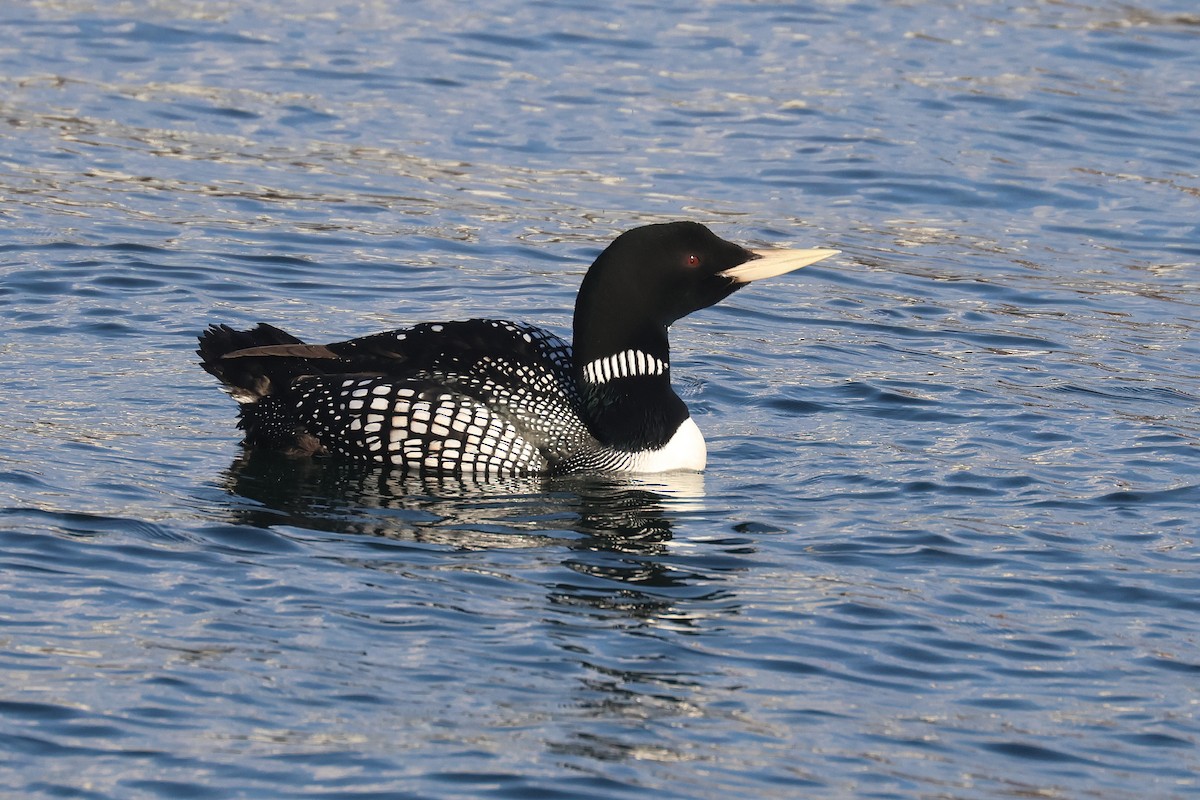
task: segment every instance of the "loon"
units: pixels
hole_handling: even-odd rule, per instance
[[[704,438],[672,386],[667,328],[680,318],[719,301],[751,282],[787,273],[840,252],[832,249],[750,250],[720,238],[697,222],[673,222],[636,227],[616,237],[587,270],[575,302],[572,345],[536,325],[489,319],[428,323],[326,345],[311,345],[265,322],[245,331],[213,324],[198,339],[202,367],[221,381],[240,406],[239,427],[245,431],[243,446],[280,450],[297,456],[332,455],[426,473],[470,474],[483,477],[541,473],[702,471],[708,458]]]

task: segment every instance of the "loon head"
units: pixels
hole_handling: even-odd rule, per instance
[[[573,342],[577,363],[639,347],[661,359],[666,359],[666,329],[675,321],[695,311],[713,305],[753,281],[790,272],[839,252],[831,249],[791,250],[751,250],[718,237],[705,226],[694,222],[673,222],[639,227],[621,234],[600,254],[586,274],[576,299]]]
[[[705,226],[692,222],[676,222],[638,227],[619,235],[596,259],[581,284],[575,306],[573,347],[575,376],[588,406],[589,422],[598,439],[626,447],[657,447],[688,417],[686,408],[670,388],[668,327],[683,316],[716,303],[751,282],[795,270],[839,252],[835,250],[751,250],[718,237]]]

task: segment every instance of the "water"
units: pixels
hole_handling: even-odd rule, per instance
[[[857,3],[493,4],[164,3],[50,0],[0,9],[0,216],[0,510],[0,792],[16,797],[1140,798],[1200,795],[1200,577],[1196,540],[1200,527],[1200,269],[1200,20],[1192,2]],[[642,222],[691,218],[748,245],[837,246],[843,256],[748,290],[675,326],[673,360],[679,387],[710,443],[706,475],[638,480],[416,481],[341,465],[242,456],[231,403],[194,363],[194,337],[207,323],[268,321],[320,342],[414,322],[486,314],[537,321],[563,333],[584,266],[614,233]]]

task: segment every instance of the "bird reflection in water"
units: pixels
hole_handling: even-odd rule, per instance
[[[561,732],[548,746],[565,758],[682,760],[689,754],[647,734],[646,718],[674,720],[693,716],[703,684],[693,664],[681,670],[678,633],[693,637],[718,632],[740,612],[740,602],[730,588],[729,573],[748,568],[747,541],[723,537],[719,544],[706,538],[703,546],[675,540],[682,519],[693,530],[704,507],[704,475],[526,477],[484,482],[443,475],[420,476],[330,459],[296,459],[266,451],[248,451],[236,460],[224,476],[238,522],[285,533],[323,531],[387,541],[386,551],[364,558],[360,548],[347,547],[337,561],[366,569],[415,574],[413,566],[462,561],[440,556],[476,549],[490,576],[497,576],[531,603],[522,607],[541,634],[532,641],[496,639],[494,651],[538,674],[547,652],[559,652],[573,688]],[[482,614],[500,597],[455,598],[444,585],[417,590],[447,593],[443,605],[473,609]],[[495,551],[504,548],[537,551],[507,559]],[[723,548],[737,547],[734,559]],[[486,628],[473,635],[494,635]]]
[[[225,488],[237,498],[231,511],[238,522],[264,528],[283,525],[325,532],[373,535],[396,540],[458,548],[519,548],[551,544],[577,549],[595,549],[644,554],[662,553],[672,537],[672,514],[701,508],[704,490],[702,473],[663,474],[639,478],[628,476],[529,476],[475,481],[469,476],[421,475],[335,459],[298,459],[267,451],[246,451],[233,462],[224,477]]]

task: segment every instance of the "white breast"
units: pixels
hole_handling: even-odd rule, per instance
[[[693,420],[689,416],[679,427],[674,436],[660,449],[636,453],[623,471],[643,473],[653,473],[681,470],[702,471],[706,467],[707,451],[703,435]]]

